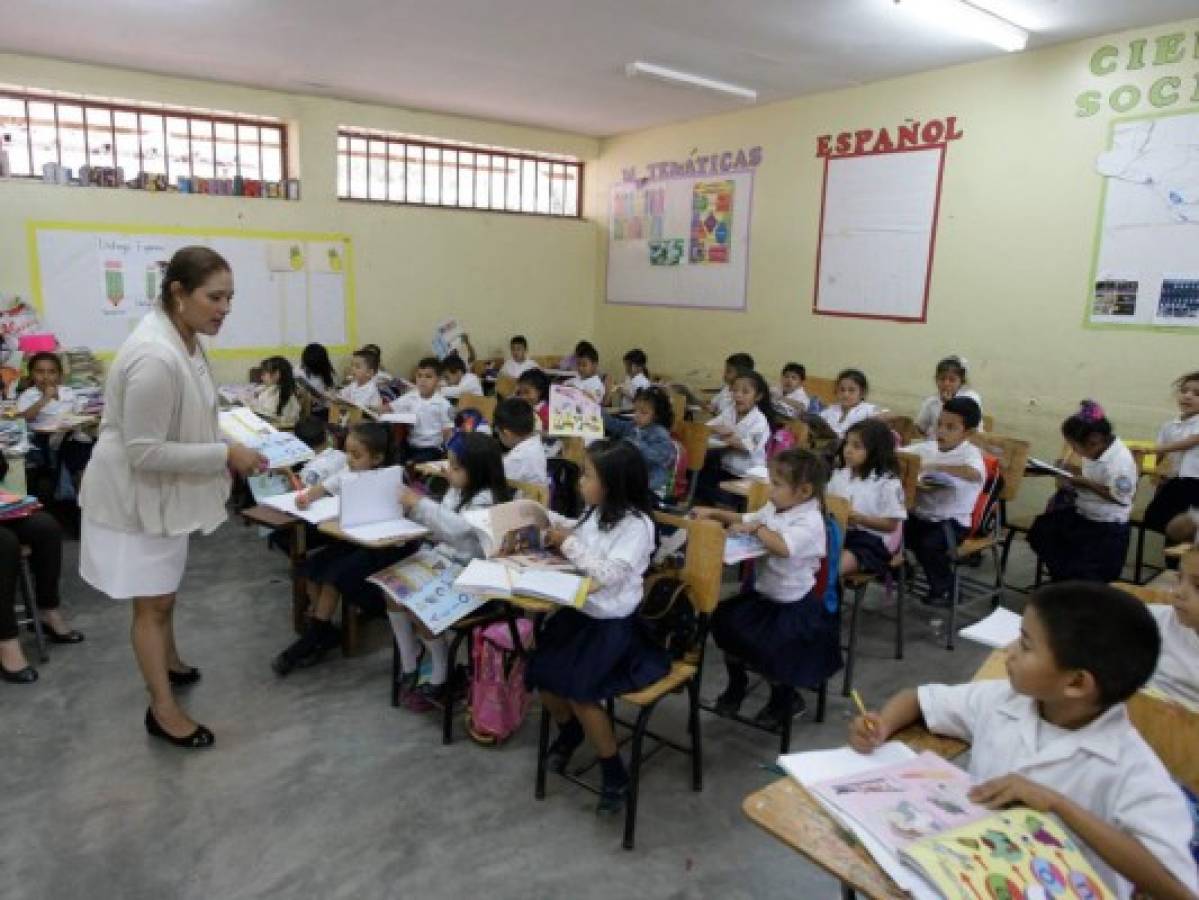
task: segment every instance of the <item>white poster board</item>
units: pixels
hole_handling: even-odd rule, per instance
[[[814,305],[817,314],[918,322],[925,320],[932,265],[944,147],[826,159]]]
[[[164,264],[178,248],[199,244],[212,247],[230,263],[234,279],[232,311],[211,346],[216,351],[279,352],[302,347],[310,341],[320,341],[333,352],[344,352],[349,343],[353,301],[350,244],[345,236],[255,232],[165,230],[161,233],[127,226],[30,222],[34,300],[45,326],[65,347],[86,346],[98,352],[114,352],[158,298]]]
[[[1110,148],[1098,158],[1096,167],[1104,182],[1094,262],[1087,307],[1089,324],[1196,328],[1199,322],[1199,112],[1113,123]]]
[[[707,176],[614,184],[610,193],[607,274],[607,302],[615,304],[692,307],[713,309],[744,310],[746,303],[749,262],[749,236],[754,178],[750,171]]]

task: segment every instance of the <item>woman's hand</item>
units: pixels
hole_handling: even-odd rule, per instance
[[[406,513],[410,513],[415,506],[420,502],[422,496],[411,488],[403,485],[399,490],[398,496],[399,502]]]
[[[243,477],[259,473],[266,470],[268,464],[266,458],[257,452],[240,444],[234,443],[229,445],[227,461],[229,465],[235,472]]]

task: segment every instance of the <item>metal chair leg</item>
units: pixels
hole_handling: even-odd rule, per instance
[[[901,573],[898,578],[892,578],[892,583],[895,591],[896,603],[896,659],[901,660],[904,656],[904,608],[906,596],[905,584]]]
[[[689,728],[691,736],[692,783],[694,791],[701,791],[703,786],[702,781],[702,739],[700,718],[699,714],[700,708],[699,702],[700,688],[698,679],[694,678],[688,683],[689,705]]]
[[[457,673],[456,661],[460,645],[469,632],[456,630],[452,641],[450,641],[447,653],[447,663],[448,671],[445,690],[443,699],[442,738],[443,745],[450,745],[453,740],[453,703],[455,680]]]
[[[21,559],[19,569],[20,573],[19,582],[26,610],[31,620],[35,636],[36,645],[40,662],[45,663],[49,661],[48,651],[39,608],[27,560]]]
[[[843,677],[841,692],[842,696],[849,696],[851,689],[858,642],[859,612],[866,590],[866,586],[864,584],[855,589],[853,607],[850,614],[850,631],[845,670]]]
[[[537,758],[537,767],[535,785],[535,799],[542,801],[545,797],[545,792],[547,769],[547,762],[551,717],[548,710],[543,709],[541,713],[539,732]]]
[[[1146,530],[1143,520],[1141,523],[1135,526],[1137,533],[1137,537],[1134,564],[1134,575],[1133,582],[1138,585],[1142,584],[1144,549]]]
[[[393,634],[392,649],[392,668],[391,691],[391,705],[394,709],[400,705],[400,692],[401,662],[398,644]]]
[[[640,770],[642,758],[643,739],[653,706],[641,709],[635,724],[632,736],[628,786],[623,844],[624,849],[631,851],[634,847],[636,819],[638,802]]]
[[[818,724],[824,722],[825,718],[827,703],[827,694],[828,682],[827,679],[821,682],[817,692],[817,708],[815,720]]]
[[[780,738],[780,755],[784,755],[789,752],[791,743],[794,708],[794,694],[789,694],[786,708],[783,712],[783,721]]]

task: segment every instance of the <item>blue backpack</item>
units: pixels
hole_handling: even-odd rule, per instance
[[[826,553],[818,573],[815,590],[818,591],[826,611],[834,615],[839,612],[841,591],[840,576],[840,559],[843,542],[842,530],[838,522],[830,515],[825,515]]]

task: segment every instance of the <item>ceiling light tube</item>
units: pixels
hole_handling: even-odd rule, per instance
[[[757,101],[757,92],[751,89],[699,75],[680,71],[642,61],[633,61],[626,66],[627,77],[649,77],[673,84],[702,89],[734,97],[751,103]]]
[[[895,0],[895,3],[934,24],[994,45],[1008,52],[1024,51],[1030,36],[1028,31],[999,16],[985,10],[965,0]]]

